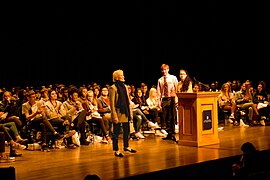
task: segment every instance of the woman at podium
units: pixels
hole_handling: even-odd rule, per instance
[[[193,83],[192,79],[190,78],[186,70],[182,69],[181,68],[179,74],[180,80],[177,85],[177,92],[185,92],[192,93],[193,91],[192,85]]]

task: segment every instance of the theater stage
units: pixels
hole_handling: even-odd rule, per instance
[[[270,149],[270,126],[242,127],[235,127],[230,125],[226,125],[223,130],[218,132],[220,143],[212,145],[197,147],[182,146],[172,141],[165,141],[153,134],[146,134],[145,140],[134,141],[130,140],[130,146],[138,151],[136,154],[125,153],[125,158],[116,158],[113,153],[111,144],[102,144],[96,142],[87,146],[82,146],[75,149],[54,149],[50,152],[46,152],[25,150],[22,151],[23,157],[17,157],[15,162],[7,163],[0,163],[1,168],[11,166],[15,168],[16,180],[29,180],[33,179],[37,180],[48,180],[71,179],[82,180],[87,174],[96,174],[102,179],[138,179],[142,178],[144,173],[148,177],[160,174],[157,172],[163,172],[163,175],[170,172],[170,169],[175,169],[171,173],[180,172],[177,176],[181,176],[182,171],[176,169],[186,166],[190,166],[210,161],[214,161],[225,158],[238,156],[242,153],[240,149],[242,144],[247,141],[252,142],[258,150],[266,150]],[[122,148],[122,142],[120,139],[120,148]]]

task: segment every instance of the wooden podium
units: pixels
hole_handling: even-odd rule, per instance
[[[220,93],[218,92],[200,92],[196,93],[177,93],[178,101],[178,107],[179,129],[179,136],[178,145],[194,146],[198,146],[196,147],[214,144],[218,144],[220,142],[218,136],[218,113],[217,98]]]

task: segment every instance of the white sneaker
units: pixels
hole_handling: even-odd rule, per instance
[[[155,128],[160,128],[157,122],[155,122]]]
[[[165,131],[167,130],[161,129],[161,133],[166,134],[164,135],[168,135],[169,134]]]
[[[135,135],[137,138],[144,139],[145,137],[139,132],[138,131]]]
[[[148,124],[149,127],[154,128],[156,127],[156,124],[152,123],[154,122],[149,121]]]
[[[165,137],[167,136],[160,131],[161,130],[156,130],[155,135],[158,136]]]
[[[225,121],[227,125],[232,124],[233,124],[233,120],[230,119],[226,119]]]
[[[265,126],[265,122],[262,118],[262,120],[260,120],[260,124],[263,126]]]
[[[16,144],[12,145],[12,148],[17,149],[21,149],[22,150],[26,149],[26,146],[24,145],[18,144],[20,143],[14,143]]]
[[[97,134],[94,138],[94,141],[97,142],[101,142],[103,138],[101,136],[97,136]]]
[[[224,128],[225,127],[218,127],[218,131],[222,131]]]
[[[229,119],[228,122],[231,124],[233,124],[233,120]]]
[[[105,139],[103,139],[99,142],[101,143],[108,144],[108,141]]]
[[[240,119],[240,126],[243,127],[249,127],[249,125],[247,125],[242,121],[244,120]]]
[[[232,113],[229,117],[230,121],[232,119],[235,119],[234,115]]]

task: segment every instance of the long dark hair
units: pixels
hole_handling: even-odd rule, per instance
[[[188,73],[185,69],[180,69],[180,71],[178,72],[184,71],[186,73],[186,77],[182,83],[182,88],[179,90],[182,92],[186,92],[188,89],[190,82],[193,84],[193,82]]]

